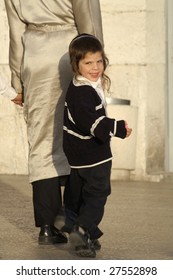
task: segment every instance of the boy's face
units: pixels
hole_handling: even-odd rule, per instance
[[[97,81],[100,76],[102,76],[104,69],[103,61],[101,53],[99,52],[94,53],[88,52],[85,56],[83,60],[82,58],[79,62],[79,71],[80,75],[81,75],[87,79],[94,82]]]

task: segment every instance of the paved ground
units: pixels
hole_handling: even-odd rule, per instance
[[[104,232],[103,236],[100,240],[102,244],[102,249],[97,255],[97,260],[173,260],[173,182],[167,182],[154,183],[148,182],[120,182],[116,181],[112,183],[112,193],[108,200],[105,211],[105,216],[100,226]],[[39,229],[35,228],[33,217],[32,199],[31,186],[29,185],[27,176],[10,176],[0,175],[0,260],[7,260],[67,260],[78,259],[68,244],[64,245],[38,246],[37,240]]]

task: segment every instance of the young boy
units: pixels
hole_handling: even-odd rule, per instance
[[[94,36],[87,34],[81,34],[74,38],[69,47],[69,53],[74,77],[68,88],[66,97],[64,117],[64,138],[63,142],[64,150],[71,168],[69,183],[65,189],[64,200],[66,215],[66,226],[68,227],[71,221],[71,226],[69,239],[74,246],[77,255],[84,257],[96,257],[96,252],[101,246],[98,240],[103,234],[98,226],[103,217],[106,200],[111,191],[110,180],[112,157],[110,142],[112,136],[123,138],[128,137],[131,133],[132,129],[128,128],[126,121],[122,120],[118,121],[107,117],[106,110],[106,103],[104,94],[104,90],[110,86],[110,79],[106,76],[104,72],[108,63],[108,59],[105,55],[103,48],[99,40]]]

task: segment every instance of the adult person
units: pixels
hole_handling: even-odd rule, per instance
[[[27,0],[5,0],[5,4],[8,18],[10,35],[10,43],[9,62],[12,74],[12,85],[18,93],[23,92],[24,98],[24,116],[26,120],[29,148],[29,179],[33,189],[33,200],[35,224],[40,230],[38,240],[39,244],[63,243],[68,241],[65,234],[58,230],[54,225],[55,218],[59,212],[61,205],[61,185],[65,184],[63,179],[70,174],[70,169],[62,148],[63,116],[65,93],[71,77],[71,70],[69,66],[68,55],[68,46],[70,41],[78,34],[85,32],[95,35],[102,41],[102,26],[99,0]]]

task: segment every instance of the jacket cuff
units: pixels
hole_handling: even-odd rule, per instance
[[[127,131],[125,125],[125,121],[123,120],[119,120],[121,121],[117,121],[117,126],[115,136],[123,139],[126,137]]]

